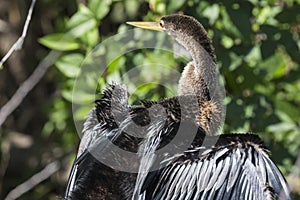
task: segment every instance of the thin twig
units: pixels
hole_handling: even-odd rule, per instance
[[[41,79],[44,75],[49,67],[53,64],[55,60],[59,57],[60,53],[55,51],[51,51],[36,68],[35,70],[24,82],[17,90],[11,98],[0,110],[0,126],[4,123],[7,118],[21,103],[26,96],[32,89]],[[21,36],[8,52],[3,58],[0,63],[0,68],[5,61],[6,61],[13,52],[14,51],[20,49],[27,34],[28,27],[31,20],[31,18],[33,10],[36,0],[32,0],[25,23],[22,34]]]
[[[28,13],[24,26],[22,33],[22,34],[19,38],[13,45],[7,53],[2,59],[0,62],[0,69],[6,61],[11,55],[14,51],[19,50],[21,49],[25,38],[26,37],[29,25],[35,4],[36,0],[32,0]]]
[[[5,200],[12,200],[16,199],[20,197],[27,192],[32,189],[37,185],[48,178],[60,169],[60,164],[58,161],[54,161],[46,166],[45,168],[36,174],[32,176],[32,177],[16,187],[16,188],[10,191],[6,197]]]
[[[60,55],[62,53],[55,51],[51,51],[39,64],[34,71],[22,84],[17,90],[7,103],[0,109],[0,128],[10,114],[20,105],[23,100],[32,89],[42,78],[46,72],[49,67],[53,64]]]

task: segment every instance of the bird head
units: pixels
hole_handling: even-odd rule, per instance
[[[194,18],[190,16],[178,14],[174,14],[170,15],[163,16],[158,22],[127,22],[127,24],[135,26],[140,28],[166,32],[168,34],[172,36],[182,45],[188,50],[192,49],[191,45],[195,44],[199,44],[208,52],[211,57],[215,60],[214,51],[209,38],[206,31],[200,23]]]
[[[140,28],[141,28],[153,30],[158,31],[162,31],[167,33],[173,36],[175,36],[179,33],[186,33],[187,32],[196,26],[202,25],[200,23],[196,21],[193,17],[184,15],[177,14],[173,14],[171,15],[163,16],[160,20],[159,22],[128,22],[126,23]]]

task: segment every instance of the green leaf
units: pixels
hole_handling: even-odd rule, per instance
[[[267,74],[266,79],[270,80],[273,79],[280,78],[285,75],[286,71],[287,62],[285,58],[285,55],[280,53],[276,53],[260,64],[260,68],[266,70]]]
[[[264,41],[263,41],[261,45],[261,50],[262,58],[265,59],[269,58],[270,56],[274,55],[275,51],[277,47],[277,45],[276,41],[268,39]]]
[[[95,91],[91,92],[81,91],[77,91],[75,94],[73,91],[72,96],[72,100],[69,94],[67,94],[67,90],[65,94],[66,96],[64,97],[68,97],[66,98],[71,99],[73,104],[76,103],[74,104],[85,105],[89,105],[93,102],[95,101]]]
[[[70,30],[67,32],[75,37],[78,37],[86,33],[97,26],[97,22],[93,14],[88,8],[81,4],[80,6],[79,4],[79,9],[77,13],[74,14],[68,22],[67,24],[67,28]]]
[[[167,7],[167,12],[170,13],[171,13],[181,8],[185,2],[185,0],[177,0],[173,1],[170,1],[170,3]]]
[[[108,72],[111,73],[118,72],[118,68],[119,69],[123,66],[125,65],[125,61],[126,61],[125,57],[121,56],[120,57],[116,59],[112,62],[109,64]]]
[[[92,48],[96,46],[98,43],[99,39],[99,35],[98,28],[96,27],[94,28],[81,37],[82,41],[86,44],[87,44],[87,46]]]
[[[233,42],[232,38],[229,37],[224,34],[221,40],[221,44],[227,49],[230,49],[234,44],[234,40]]]
[[[228,13],[225,9],[222,9],[221,8],[220,13],[222,17],[222,21],[221,26],[224,32],[225,31],[229,33],[231,34],[228,36],[235,38],[239,38],[241,37],[241,33],[236,26],[232,21]]]
[[[77,49],[80,47],[79,43],[76,42],[74,38],[67,34],[60,33],[56,33],[54,34],[50,34],[43,37],[39,39],[39,42],[43,45],[51,49],[62,51],[76,50]]]
[[[251,24],[249,19],[253,18],[252,13],[253,6],[250,2],[246,1],[238,1],[238,3],[234,3],[230,5],[230,8],[227,8],[227,12],[229,16],[231,21],[235,26],[241,34],[240,37],[242,37],[245,41],[245,39],[249,38],[249,37],[251,33]],[[228,0],[227,3],[229,2]]]
[[[107,15],[110,9],[110,6],[112,2],[111,0],[90,0],[88,6],[91,11],[96,17],[97,20],[100,20]]]
[[[300,5],[295,4],[293,7],[286,9],[285,9],[278,14],[275,18],[276,19],[282,23],[295,24],[299,24],[300,20],[300,15],[299,13]]]
[[[68,101],[71,102],[73,102],[72,90],[66,89],[62,90],[62,93],[61,94],[63,97],[64,98]]]
[[[204,10],[202,14],[209,19],[209,22],[211,25],[214,24],[219,16],[220,11],[219,6],[220,5],[215,4],[213,5],[208,7]]]
[[[139,11],[139,2],[137,1],[129,0],[125,0],[124,3],[125,4],[124,7],[125,5],[126,14],[128,14],[128,16],[133,18],[134,17],[136,16]]]
[[[293,123],[283,122],[281,123],[280,123],[268,126],[267,129],[270,132],[278,133],[278,132],[280,133],[289,131],[294,129],[295,127]]]
[[[74,115],[74,119],[78,120],[82,120],[86,119],[86,117],[87,115],[94,106],[92,103],[90,104],[88,104],[84,106],[79,107],[75,112]]]
[[[80,66],[84,58],[81,54],[67,54],[69,55],[62,56],[55,64],[58,69],[67,77],[71,78],[75,78],[79,73],[80,69]]]
[[[275,102],[276,114],[281,121],[285,122],[294,123],[294,120],[292,119],[299,119],[299,111],[296,106],[284,100],[282,100],[276,99]],[[295,121],[296,123],[296,120]]]

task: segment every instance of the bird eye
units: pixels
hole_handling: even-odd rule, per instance
[[[164,21],[162,19],[160,22],[160,27],[163,28],[164,28]]]

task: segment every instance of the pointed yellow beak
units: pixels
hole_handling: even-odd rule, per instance
[[[159,22],[127,22],[127,24],[138,27],[140,28],[153,30],[158,31],[163,31],[163,30],[160,25]]]

